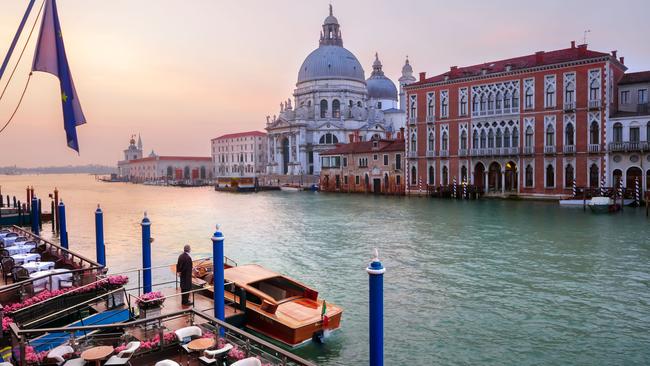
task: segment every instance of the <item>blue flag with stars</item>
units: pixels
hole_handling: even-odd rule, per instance
[[[86,123],[74,85],[71,73],[65,52],[61,28],[56,5],[56,0],[46,0],[44,12],[39,37],[36,48],[32,70],[46,72],[57,76],[60,82],[61,98],[66,136],[68,146],[79,153],[79,148],[76,127],[82,124]]]

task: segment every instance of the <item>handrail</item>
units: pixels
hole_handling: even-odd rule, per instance
[[[72,289],[72,290],[66,292],[47,299],[45,300],[28,306],[17,310],[14,313],[20,312],[42,304],[49,301],[63,297],[76,292],[92,285],[95,285],[100,282],[102,282],[105,280],[99,280]],[[41,280],[42,277],[37,278]],[[58,274],[56,275],[60,274],[62,273],[56,273]]]
[[[168,267],[172,265],[175,265],[177,263],[169,263],[171,264],[167,264],[149,267],[135,268],[129,269],[119,272],[114,272],[116,273],[111,272],[109,275],[107,272],[106,276],[116,275],[120,275],[122,274],[136,272],[151,269],[155,269]],[[213,257],[206,257],[202,258],[199,258],[194,260],[194,261],[211,259]]]
[[[82,268],[80,269],[74,269],[60,272],[52,273],[34,278],[27,279],[22,281],[0,287],[0,294],[30,284],[35,281],[44,279],[45,278],[49,278],[56,275],[71,273],[85,272],[91,270],[97,270],[101,268]]]

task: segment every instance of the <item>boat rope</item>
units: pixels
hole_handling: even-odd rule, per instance
[[[44,6],[46,0],[44,0],[39,8],[37,15],[31,28],[27,39],[23,47],[16,63],[13,68],[11,73],[0,95],[0,102],[4,96],[7,89],[12,80],[14,75],[27,47],[32,36],[34,30]],[[3,126],[0,130],[1,134],[12,121],[21,104],[25,94],[31,78],[32,73],[31,70],[17,105],[14,110],[7,122]]]

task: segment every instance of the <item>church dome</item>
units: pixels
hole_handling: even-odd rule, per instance
[[[315,80],[330,79],[349,79],[364,82],[365,78],[364,71],[358,59],[349,51],[343,47],[334,45],[322,45],[309,54],[302,64],[298,74],[298,83]]]
[[[376,53],[376,58],[373,64],[373,71],[370,78],[366,81],[369,99],[384,99],[397,100],[397,89],[394,83],[383,74],[382,65]]]

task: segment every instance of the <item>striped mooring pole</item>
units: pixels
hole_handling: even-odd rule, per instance
[[[457,181],[455,176],[453,179],[453,198],[457,198]]]
[[[467,182],[466,179],[463,183],[463,199],[467,199],[468,198],[467,195]]]
[[[420,176],[418,179],[418,185],[419,195],[423,194],[422,193],[422,179]]]
[[[639,207],[640,205],[640,193],[639,182],[638,177],[635,177],[635,206]]]
[[[574,177],[572,185],[572,189],[573,197],[575,198],[577,195],[577,187],[576,180]]]
[[[605,187],[605,180],[606,178],[604,174],[601,180],[601,196],[605,196],[606,192]]]
[[[368,266],[366,270],[369,276],[369,362],[369,366],[383,366],[383,315],[383,276],[385,269],[380,261],[378,257],[378,252],[375,248],[375,255],[371,262]]]
[[[618,184],[618,195],[623,201],[623,186],[622,179],[619,179]]]

